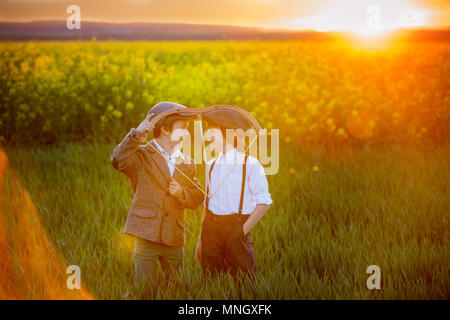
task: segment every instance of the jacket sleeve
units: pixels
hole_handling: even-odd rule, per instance
[[[200,190],[201,190],[201,185],[194,181],[199,188],[195,187],[191,182],[186,179],[182,179],[184,183],[180,184],[183,191],[183,196],[176,199],[178,207],[181,207],[191,209],[195,209],[202,203],[204,199],[203,194]],[[193,169],[192,168],[193,174],[189,177],[192,179],[195,177],[197,172],[195,164],[191,164]]]
[[[116,146],[113,152],[110,157],[112,164],[115,169],[124,173],[128,176],[130,176],[135,172],[140,161],[136,151],[141,143],[140,134],[135,128],[132,128],[122,141]]]

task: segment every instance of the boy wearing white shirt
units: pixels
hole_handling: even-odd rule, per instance
[[[208,161],[206,168],[206,189],[209,196],[205,198],[205,212],[200,237],[196,251],[196,258],[201,263],[204,273],[210,271],[213,276],[219,272],[228,270],[234,275],[239,269],[249,274],[257,271],[250,232],[253,227],[263,216],[268,210],[272,202],[268,188],[268,183],[262,165],[256,158],[246,155],[242,150],[238,150],[236,144],[232,145],[227,143],[216,159]],[[213,127],[219,130],[225,139],[226,128],[213,123]]]

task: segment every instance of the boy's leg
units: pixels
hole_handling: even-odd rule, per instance
[[[245,236],[242,229],[245,219],[241,219],[241,221],[237,221],[226,244],[225,249],[225,257],[230,268],[231,273],[234,275],[239,269],[246,273],[253,275],[257,270],[255,259],[255,255],[253,249],[253,245],[250,233]]]
[[[157,263],[160,253],[157,243],[152,242],[138,237],[136,237],[135,242],[135,290],[140,286],[149,287],[156,279],[157,267]]]
[[[213,276],[214,276],[225,269],[224,243],[227,237],[227,231],[230,232],[230,226],[216,221],[219,217],[213,217],[207,214],[202,225],[201,234],[201,263],[204,274],[206,274],[209,270]]]
[[[160,261],[161,267],[166,277],[166,281],[171,281],[174,271],[180,271],[183,269],[184,261],[184,247],[178,247],[164,246],[163,252],[160,257]]]

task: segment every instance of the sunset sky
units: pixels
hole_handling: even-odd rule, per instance
[[[288,0],[68,0],[0,0],[0,21],[66,20],[67,16],[66,9],[70,4],[77,4],[81,9],[81,19],[87,21],[128,22],[170,22],[193,23],[220,24],[274,28],[311,29],[320,31],[335,30],[345,30],[357,31],[365,27],[370,14],[378,11],[381,28],[387,30],[402,27],[419,27],[438,28],[450,25],[450,0],[316,0],[312,1]]]

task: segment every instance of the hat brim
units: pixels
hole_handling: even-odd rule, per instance
[[[179,120],[192,120],[198,117],[198,115],[197,114],[187,113],[178,113],[174,114],[167,116],[167,118]]]

